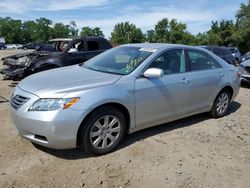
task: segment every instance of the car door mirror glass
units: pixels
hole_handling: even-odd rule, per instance
[[[159,78],[163,76],[164,75],[164,71],[162,69],[156,68],[150,68],[146,70],[143,75],[145,76],[143,77],[150,78]]]

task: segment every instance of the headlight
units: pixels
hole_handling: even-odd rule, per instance
[[[51,99],[45,98],[47,99],[40,99],[35,102],[29,109],[29,111],[47,111],[62,110],[66,109],[70,107],[79,101],[80,98],[67,98]]]

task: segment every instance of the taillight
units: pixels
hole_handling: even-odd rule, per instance
[[[241,72],[239,71],[237,71],[237,77],[240,78],[241,76]]]

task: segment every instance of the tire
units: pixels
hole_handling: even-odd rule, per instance
[[[113,107],[102,107],[92,112],[89,118],[85,122],[80,131],[80,136],[79,140],[81,149],[84,149],[88,153],[94,155],[100,155],[108,153],[112,151],[120,142],[124,136],[126,131],[126,121],[124,115],[117,109]]]
[[[217,96],[214,102],[213,107],[211,111],[211,115],[215,118],[220,118],[224,116],[226,114],[230,104],[231,99],[231,95],[229,91],[225,90],[222,90]]]

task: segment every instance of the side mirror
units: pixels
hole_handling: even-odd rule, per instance
[[[68,52],[69,53],[77,53],[79,51],[75,48],[71,48]]]
[[[143,75],[145,76],[143,77],[150,78],[159,78],[163,76],[164,75],[164,71],[162,69],[156,68],[150,68],[146,70]]]

